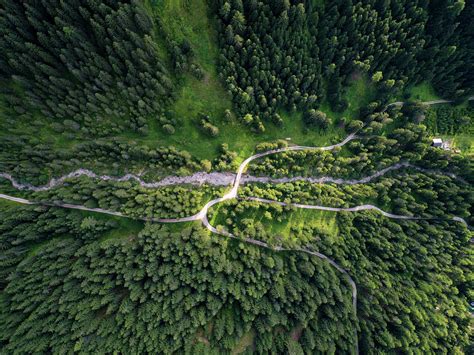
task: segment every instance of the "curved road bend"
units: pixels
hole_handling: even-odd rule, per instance
[[[355,132],[350,134],[342,141],[336,144],[324,147],[292,146],[268,151],[256,154],[248,158],[240,165],[231,190],[223,196],[210,201],[203,207],[199,213],[189,217],[172,219],[142,219],[166,223],[174,223],[200,220],[211,232],[233,238],[237,237],[226,231],[219,231],[209,223],[207,216],[209,208],[218,203],[231,199],[236,198],[244,170],[250,162],[261,157],[282,152],[290,151],[309,150],[321,150],[326,151],[341,147],[357,137]],[[355,314],[357,306],[357,288],[355,283],[349,274],[333,260],[323,254],[303,249],[297,249],[297,251],[301,251],[318,257],[327,261],[339,271],[347,276],[352,288],[353,305]],[[366,205],[345,209],[339,209],[330,207],[318,206],[318,208],[333,211],[343,210],[357,211],[367,209],[376,209],[384,215],[390,218],[409,219],[415,219],[416,217],[401,216],[388,213],[372,205]],[[67,204],[53,204],[41,203],[47,205],[103,213],[123,217],[128,217],[118,212],[109,211],[98,208],[88,208],[84,206]],[[24,199],[0,194],[0,198],[6,199],[15,202],[26,204],[40,204]],[[248,238],[243,241],[278,251],[286,250],[281,248],[272,248],[267,244],[261,241]],[[446,102],[451,102],[447,100],[438,100],[425,103],[429,105]],[[10,175],[2,173],[2,177],[9,179],[13,184],[14,180]],[[404,103],[395,102],[386,106],[384,110],[390,106],[400,106]],[[356,349],[356,353],[359,353],[356,327],[355,326]],[[307,207],[309,205],[294,205],[300,208],[315,208],[315,206]],[[137,179],[130,174],[124,177],[124,179]],[[453,220],[465,223],[459,216]],[[261,199],[263,203],[266,199]],[[52,180],[53,185],[56,182]]]
[[[195,183],[202,183],[206,182],[212,184],[212,180],[226,180],[229,174],[215,173],[207,173],[199,172],[187,177],[169,176],[160,181],[147,183],[138,175],[129,173],[121,177],[115,177],[107,175],[99,175],[88,169],[81,168],[59,178],[53,178],[46,185],[40,186],[35,186],[27,183],[23,184],[15,180],[11,174],[0,172],[0,178],[8,179],[17,190],[46,191],[64,183],[68,179],[82,176],[86,176],[104,181],[109,181],[122,182],[132,180],[138,181],[141,186],[148,188],[180,184]],[[314,150],[321,150],[325,151],[340,147],[352,140],[357,138],[356,134],[359,130],[350,134],[342,141],[336,144],[324,147],[296,146],[286,147],[256,154],[246,159],[239,167],[231,194],[235,194],[241,181],[244,169],[251,161],[264,156],[289,151]],[[328,177],[321,177],[319,182],[332,182],[337,184],[341,183],[353,184],[366,182],[384,174],[388,171],[408,166],[416,169],[429,172],[431,170],[416,167],[408,163],[398,163],[391,167],[386,168],[378,172],[371,177],[359,180],[345,180]],[[443,103],[450,103],[454,101],[441,99],[437,100],[422,102],[426,105],[433,105]],[[287,178],[291,180],[264,178],[271,182],[281,180],[284,182],[288,182],[306,178]],[[406,102],[394,102],[385,106],[384,111],[389,107],[394,106],[403,106]],[[249,176],[249,181],[253,181],[261,182],[262,178]],[[448,173],[442,173],[453,178],[460,179],[456,175]],[[474,96],[466,100],[474,100]],[[314,178],[307,178],[310,181]],[[221,183],[216,183],[216,185],[221,185]]]
[[[277,252],[287,251],[290,252],[300,252],[315,256],[327,262],[346,277],[351,287],[352,299],[352,307],[356,318],[357,316],[357,287],[355,282],[348,272],[333,260],[324,254],[304,248],[290,249],[283,248],[279,246],[273,247],[266,243],[252,238],[244,237],[238,237],[224,229],[217,229],[209,223],[207,215],[204,215],[202,222],[212,233],[235,239]],[[358,338],[357,329],[357,325],[354,325],[355,353],[359,354]]]
[[[231,233],[224,230],[219,230],[212,226],[209,222],[206,214],[203,215],[197,214],[189,217],[173,219],[154,219],[140,218],[141,220],[150,221],[150,220],[165,223],[171,223],[191,221],[202,220],[203,223],[211,232],[228,237],[240,240],[269,249],[276,251],[299,251],[307,253],[328,261],[332,265],[339,271],[347,276],[351,285],[354,311],[356,312],[357,296],[357,289],[355,283],[349,274],[333,260],[321,253],[304,249],[298,249],[294,250],[290,249],[284,249],[280,247],[273,248],[266,243],[252,238],[244,238],[244,239],[237,237]],[[98,208],[89,208],[81,205],[45,203],[32,201],[3,194],[0,194],[0,198],[15,202],[22,204],[33,205],[43,205],[88,211],[106,214],[128,218],[133,218],[118,212],[111,211]],[[207,209],[221,201],[214,200],[207,204]]]

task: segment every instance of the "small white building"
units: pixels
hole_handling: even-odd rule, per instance
[[[433,138],[432,142],[432,146],[434,147],[438,147],[442,148],[443,146],[443,142],[441,138]]]
[[[433,139],[432,140],[432,146],[446,150],[451,150],[451,145],[450,141],[444,141],[440,138],[435,138]]]

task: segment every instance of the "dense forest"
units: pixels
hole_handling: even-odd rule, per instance
[[[4,96],[18,113],[26,115],[33,121],[35,112],[39,111],[45,116],[55,121],[54,128],[59,132],[66,130],[81,131],[86,135],[103,135],[125,124],[137,130],[145,128],[145,117],[160,110],[168,96],[172,85],[168,73],[158,56],[151,38],[153,24],[140,2],[90,1],[77,1],[61,2],[52,0],[33,3],[12,1],[2,1],[0,30],[2,41],[2,56],[0,60],[0,76],[12,79],[10,93]],[[104,119],[111,127],[102,127]],[[24,94],[23,100],[18,96],[19,92]]]
[[[474,55],[473,0],[148,0],[4,0],[0,2],[0,300],[0,354],[42,353],[289,354],[472,353],[473,253],[472,249],[474,154]],[[256,180],[239,185],[237,194],[214,205],[196,222],[158,223],[157,218],[177,219],[199,214],[205,204],[229,194],[229,187],[202,181],[156,186],[140,184],[199,173],[220,173],[236,183],[235,172],[252,155],[295,145],[305,146],[253,159],[243,172]],[[331,211],[298,207],[294,204],[346,208],[370,204],[387,213],[414,219],[388,218],[379,211]],[[93,171],[95,177],[77,174],[53,184],[77,169]],[[11,180],[30,186],[53,186],[44,190],[19,189]],[[432,146],[434,136],[450,143],[448,149]],[[27,199],[32,205],[20,205],[15,198]],[[128,174],[139,178],[119,180]]]
[[[291,222],[298,219],[297,211],[291,208],[248,202],[241,202],[219,209],[217,218],[236,234],[243,237],[251,236],[284,247],[297,248],[303,244],[308,248],[322,252],[334,258],[354,275],[359,286],[358,321],[361,329],[360,336],[360,353],[373,353],[398,351],[407,352],[413,351],[449,353],[459,353],[468,342],[468,331],[457,331],[469,325],[469,316],[465,314],[466,305],[462,295],[469,291],[472,258],[465,257],[472,254],[469,244],[470,232],[464,227],[445,221],[401,222],[382,219],[375,213],[367,212],[357,214],[341,213],[336,216],[336,231],[327,230],[324,226],[307,222],[311,216],[306,216],[304,227]],[[276,224],[283,226],[287,224],[293,225],[287,235],[279,228],[270,228]],[[321,200],[335,199],[327,194]],[[303,347],[306,353],[312,352]]]
[[[297,340],[301,338],[307,349],[349,352],[354,342],[352,328],[356,323],[351,309],[350,292],[345,281],[325,262],[299,254],[276,255],[271,252],[209,236],[202,228],[187,227],[175,232],[159,225],[147,225],[138,235],[130,234],[120,242],[99,242],[100,235],[113,226],[90,217],[83,217],[54,210],[35,211],[15,208],[15,216],[7,212],[13,207],[2,207],[2,236],[5,246],[2,257],[2,285],[6,286],[2,292],[0,321],[3,326],[0,339],[6,352],[68,352],[72,350],[87,353],[95,351],[137,353],[206,353],[209,346],[217,353],[230,351],[240,345],[245,350],[245,338],[254,339],[256,352],[281,352],[302,349]],[[30,245],[41,245],[41,251],[27,252]],[[282,333],[296,340],[287,340]]]
[[[279,123],[278,107],[306,110],[317,108],[325,98],[335,111],[344,111],[348,103],[343,97],[344,87],[351,79],[367,72],[380,89],[379,93],[382,98],[406,85],[432,79],[434,87],[445,97],[458,97],[472,95],[473,79],[473,32],[468,19],[460,26],[461,9],[464,16],[468,16],[474,10],[474,4],[461,1],[383,1],[379,0],[356,2],[345,0],[329,1],[322,9],[311,2],[290,1],[262,2],[254,1],[220,1],[220,40],[223,51],[221,63],[222,75],[231,93],[237,110],[243,117],[244,122],[251,125],[258,131],[263,129],[262,120],[267,119]]]
[[[5,1],[0,4],[0,83],[0,167],[37,184],[41,175],[56,175],[84,165],[104,170],[115,164],[114,173],[132,164],[139,169],[157,167],[143,159],[126,159],[136,150],[161,156],[174,146],[180,155],[193,154],[193,146],[200,141],[212,142],[235,117],[240,124],[228,129],[227,137],[236,131],[248,134],[261,134],[274,126],[276,132],[294,124],[296,117],[287,118],[285,112],[303,112],[309,130],[348,125],[358,116],[358,96],[352,99],[346,95],[351,83],[367,79],[367,85],[376,89],[376,100],[383,105],[401,94],[404,89],[422,82],[431,82],[440,97],[462,99],[473,95],[473,35],[469,18],[474,9],[472,2],[448,0],[438,1],[331,1],[326,3],[309,1],[209,1],[208,13],[219,44],[217,72],[233,103],[234,108],[218,115],[206,111],[206,105],[225,98],[226,92],[218,92],[199,108],[200,115],[181,116],[172,110],[184,82],[191,77],[206,89],[210,73],[203,68],[216,63],[201,63],[195,48],[200,43],[183,38],[173,38],[160,11],[152,8],[172,7],[167,1],[43,1],[33,4],[22,1]],[[202,133],[187,145],[173,135],[191,139],[184,122],[193,122],[192,129]],[[219,162],[219,144],[209,144],[206,160]],[[178,160],[165,165],[172,171],[184,167]],[[315,110],[334,110],[332,115],[315,115]],[[185,1],[182,6],[191,16],[193,4]],[[14,163],[9,161],[12,153],[19,157]]]
[[[474,106],[472,107],[452,109],[452,108],[441,107],[429,110],[426,116],[426,126],[432,133],[439,134],[455,135],[460,133],[467,134],[474,134]]]

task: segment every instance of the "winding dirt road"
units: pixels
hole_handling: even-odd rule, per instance
[[[292,206],[297,208],[308,209],[312,209],[328,211],[339,212],[354,212],[368,210],[374,210],[382,214],[383,216],[394,219],[416,220],[420,220],[424,218],[403,215],[399,215],[386,212],[379,208],[373,205],[369,204],[361,205],[353,207],[347,208],[340,208],[330,207],[318,205],[311,205],[295,203],[287,203],[279,201],[255,197],[249,197],[244,199],[246,200],[255,201],[263,203],[272,204],[276,204],[282,206]]]
[[[409,220],[451,220],[462,223],[468,226],[467,222],[462,218],[457,216],[450,218],[428,217],[420,217],[403,215],[399,215],[387,212],[374,205],[368,204],[345,208],[339,208],[316,205],[293,203],[288,203],[275,200],[271,200],[262,198],[254,197],[245,197],[244,200],[256,201],[261,203],[274,204],[282,206],[292,206],[297,208],[306,209],[311,209],[327,211],[340,212],[354,212],[368,210],[374,210],[378,212],[384,216],[388,218],[394,219]]]
[[[241,182],[243,174],[249,163],[254,160],[266,156],[283,152],[291,151],[310,150],[331,150],[340,147],[357,138],[354,132],[339,143],[333,145],[322,147],[294,146],[276,149],[256,154],[248,158],[240,165],[233,183],[231,190],[221,197],[210,201],[204,205],[200,212],[192,216],[183,218],[169,219],[152,219],[155,221],[165,223],[174,223],[196,221],[200,221],[209,230],[213,233],[232,238],[241,239],[227,231],[216,228],[209,223],[207,215],[210,208],[215,205],[224,201],[236,198]],[[297,251],[304,252],[326,260],[340,272],[346,276],[352,289],[352,295],[354,311],[356,315],[357,301],[357,288],[355,282],[345,269],[340,266],[333,260],[321,253],[304,249],[298,249]],[[82,206],[66,204],[54,204],[54,206],[109,214],[117,216],[124,216],[122,213],[116,212]],[[37,188],[33,186],[29,186],[23,185],[23,187],[35,191],[43,191],[56,185],[73,176],[70,174],[61,179],[52,181],[46,186]],[[281,248],[274,248],[264,242],[250,238],[243,239],[243,241],[269,249],[279,251],[289,250]],[[0,195],[0,198],[4,198],[16,202],[28,204],[36,204],[36,202],[5,195]],[[21,185],[17,183],[13,185],[14,179],[10,176],[4,175],[2,176],[12,181],[13,186],[19,188]],[[128,180],[136,177],[129,175],[122,178]],[[357,332],[355,337],[357,345]],[[89,175],[83,171],[87,175]]]
[[[275,251],[299,251],[315,256],[326,261],[347,278],[352,290],[352,303],[354,312],[357,316],[357,286],[350,274],[335,261],[322,253],[302,248],[296,249],[287,249],[279,247],[273,247],[264,242],[250,238],[240,238],[225,230],[216,228],[210,224],[207,214],[210,208],[217,204],[237,197],[238,190],[242,182],[244,172],[251,161],[270,155],[291,151],[321,150],[328,151],[341,147],[358,137],[355,132],[350,134],[342,141],[336,144],[322,147],[296,146],[285,147],[255,154],[243,161],[239,167],[234,179],[231,190],[221,197],[210,201],[204,205],[200,212],[194,215],[182,218],[166,219],[158,219],[138,218],[142,220],[166,223],[174,223],[199,221],[209,230],[213,233],[236,239]],[[80,169],[58,179],[53,179],[46,185],[37,187],[32,185],[19,183],[9,174],[0,172],[0,176],[11,181],[12,186],[20,190],[45,191],[64,183],[68,179],[81,176],[86,176],[103,180],[121,181],[136,180],[144,187],[157,187],[175,184],[179,181],[179,177],[171,177],[155,183],[146,183],[138,175],[130,174],[117,178],[106,175],[98,175],[86,169]],[[264,203],[270,203],[285,206],[291,205],[297,208],[314,209],[338,212],[342,211],[349,212],[368,210],[374,210],[388,218],[408,220],[420,220],[420,217],[398,215],[386,212],[373,205],[364,205],[347,208],[341,208],[283,202],[254,197],[250,197],[246,199]],[[99,208],[90,208],[78,205],[58,203],[38,202],[12,196],[0,194],[0,198],[27,205],[44,205],[102,213],[121,217],[132,218],[119,212],[110,211]],[[418,168],[408,163],[399,163],[381,170],[370,176],[359,180],[347,180],[328,177],[314,178],[305,178],[313,182],[327,182],[339,184],[351,184],[366,183],[390,171],[404,167],[409,167],[424,171],[428,169]],[[452,102],[448,100],[437,100],[424,103],[428,105]],[[183,181],[202,181],[202,177],[185,177]],[[459,217],[453,217],[452,220],[468,225],[466,221]],[[404,102],[395,102],[386,106],[384,110],[391,106],[402,106]],[[358,355],[357,330],[354,326],[356,351]],[[279,182],[289,182],[296,178],[288,178]],[[453,177],[457,178],[452,174],[445,174]]]

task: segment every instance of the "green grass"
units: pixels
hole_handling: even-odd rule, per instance
[[[300,230],[305,226],[308,226],[320,231],[324,231],[330,235],[336,237],[338,233],[338,228],[336,222],[336,215],[334,212],[300,209],[298,209],[290,213],[289,217],[284,219],[280,222],[274,220],[270,222],[265,220],[262,214],[258,220],[264,224],[272,234],[279,235],[289,238],[293,238],[292,233],[293,228]]]
[[[200,131],[197,126],[192,120],[188,119],[183,120],[182,125],[175,134],[171,135],[166,134],[157,129],[154,130],[146,140],[140,140],[141,142],[154,143],[151,141],[159,141],[161,145],[170,145],[190,151],[193,155],[200,159],[211,159],[218,156],[218,149],[222,143],[227,143],[231,151],[236,151],[241,159],[248,157],[253,152],[256,145],[261,142],[272,141],[289,138],[291,143],[303,145],[328,145],[335,137],[342,138],[345,134],[343,130],[334,126],[324,132],[316,131],[305,131],[300,112],[293,113],[281,112],[281,116],[284,122],[282,127],[278,127],[270,123],[266,123],[266,132],[259,134],[251,132],[239,122],[235,120],[231,122],[224,122],[215,119],[214,124],[218,126],[220,131],[219,135],[214,138],[210,138]]]
[[[152,8],[160,16],[162,24],[166,33],[173,36],[171,37],[178,43],[185,39],[191,43],[197,61],[204,69],[209,74],[216,75],[215,68],[215,61],[219,52],[217,45],[217,34],[213,24],[210,23],[209,16],[209,8],[205,0],[165,0],[160,2]]]
[[[431,106],[427,113],[424,123],[428,128],[428,131],[432,137],[440,137],[445,141],[450,141],[452,149],[459,149],[462,155],[466,155],[470,156],[474,155],[474,119],[472,110],[467,102],[463,102],[458,105],[448,104],[439,104],[435,106]],[[466,115],[471,117],[471,123],[460,130],[454,129],[449,129],[449,131],[444,130],[444,133],[441,133],[439,127],[440,123],[439,120],[446,120],[446,116],[443,115],[444,109],[447,109],[447,113],[451,115],[451,119]],[[456,128],[455,123],[451,126]],[[441,114],[441,117],[437,116]]]
[[[459,135],[453,138],[453,146],[460,149],[462,153],[464,153],[470,155],[474,155],[474,137],[471,135]]]
[[[101,237],[99,241],[104,242],[110,240],[115,240],[119,239],[132,238],[136,237],[141,230],[142,230],[144,226],[144,222],[126,218],[114,217],[104,216],[100,217],[116,220],[117,226],[112,228]],[[93,216],[98,220],[97,216]]]
[[[316,230],[324,232],[336,239],[339,233],[336,218],[336,212],[302,209],[296,209],[290,212],[286,212],[284,217],[279,221],[276,220],[276,214],[272,220],[265,219],[263,211],[252,208],[246,210],[241,216],[241,218],[250,218],[256,222],[261,222],[268,234],[275,236],[280,236],[289,241],[298,242],[293,232],[293,229],[300,230],[304,227],[310,227]],[[213,226],[221,225],[225,225],[226,216],[219,212],[220,206],[216,205],[213,209],[214,214],[210,221]]]
[[[204,70],[205,74],[203,80],[197,80],[189,73],[185,74],[177,100],[171,109],[180,117],[186,118],[199,112],[206,112],[213,116],[222,116],[225,109],[231,109],[230,99],[226,91],[218,79],[216,67],[219,51],[217,44],[217,35],[214,24],[210,20],[208,15],[209,9],[205,0],[166,0],[153,7],[155,13],[160,19],[165,33],[178,43],[186,40],[190,42],[194,55],[193,61]]]
[[[188,73],[174,78],[177,88],[177,98],[169,108],[172,115],[180,122],[177,126],[175,134],[171,135],[164,132],[156,117],[149,117],[149,133],[143,135],[130,131],[126,131],[114,137],[120,141],[154,148],[166,146],[172,146],[189,152],[198,159],[213,159],[218,157],[220,144],[227,143],[230,150],[237,152],[241,161],[250,155],[258,143],[290,138],[290,143],[315,146],[326,145],[346,135],[342,129],[333,126],[325,132],[313,131],[306,132],[303,125],[300,112],[280,112],[283,120],[283,127],[278,127],[270,123],[265,123],[266,131],[262,134],[253,133],[235,117],[231,122],[224,121],[224,110],[233,108],[230,98],[219,78],[216,67],[219,51],[215,26],[210,17],[208,3],[204,0],[149,0],[145,2],[148,11],[161,19],[162,29],[156,29],[154,35],[158,52],[170,65],[170,60],[165,44],[163,32],[178,42],[186,38],[190,43],[195,55],[193,61],[198,64],[205,72],[204,78],[200,81]],[[57,134],[47,125],[33,127],[27,122],[19,122],[18,127],[7,133],[12,134],[29,132],[54,150],[71,150],[80,140],[68,138],[66,134]],[[338,114],[332,112],[328,107],[323,105],[323,110],[332,118],[345,116],[356,119],[358,109],[369,101],[372,95],[372,88],[367,78],[361,78],[354,81],[347,90],[347,97],[351,105],[345,112]],[[198,127],[196,119],[199,112],[209,115],[213,124],[221,130],[218,137],[212,138],[205,135]],[[40,117],[37,122],[44,122]]]
[[[0,208],[3,207],[10,207],[21,206],[25,206],[15,202],[9,200],[1,199],[0,200]],[[0,191],[3,193],[4,193],[4,191]]]
[[[359,119],[359,110],[373,100],[375,96],[375,88],[366,75],[357,75],[352,80],[347,88],[344,96],[348,103],[348,108],[340,113],[332,111],[328,102],[326,101],[323,102],[320,109],[328,115],[333,120],[342,118],[343,117],[350,119]]]
[[[456,136],[446,135],[438,135],[444,140],[452,141],[451,142],[451,146],[455,149],[459,149],[463,155],[467,155],[472,156],[474,155],[474,137],[473,135],[465,134],[454,135]]]
[[[423,82],[415,86],[410,87],[405,90],[405,94],[408,95],[410,100],[429,101],[441,99],[435,92],[433,88],[430,83],[426,82]]]
[[[296,112],[280,112],[284,122],[283,127],[278,127],[270,123],[265,123],[266,131],[262,134],[251,133],[249,129],[236,119],[230,122],[224,121],[224,110],[233,108],[228,94],[217,76],[216,66],[219,50],[217,46],[217,35],[208,15],[208,6],[204,0],[165,0],[156,2],[154,6],[149,2],[148,6],[161,18],[165,32],[170,35],[178,42],[183,39],[187,39],[191,44],[195,54],[194,60],[206,71],[204,80],[198,80],[189,74],[185,74],[180,84],[178,98],[169,109],[180,122],[175,134],[171,135],[164,133],[154,119],[150,120],[150,132],[146,137],[130,133],[123,137],[126,141],[134,141],[152,146],[172,146],[189,151],[196,157],[200,159],[212,159],[218,157],[218,149],[223,142],[229,144],[229,149],[238,153],[241,160],[253,152],[256,145],[260,142],[291,138],[291,143],[309,145],[324,145],[330,143],[334,137],[342,137],[345,133],[340,129],[333,127],[325,132],[305,132],[300,113]],[[359,99],[360,94],[367,99],[369,89],[366,80],[356,81],[348,90],[348,96],[350,100],[357,96],[358,103],[352,106],[347,110],[346,115],[352,115],[365,101]],[[213,138],[207,136],[197,127],[196,118],[200,112],[209,115],[213,124],[219,128],[220,132],[218,136]]]

